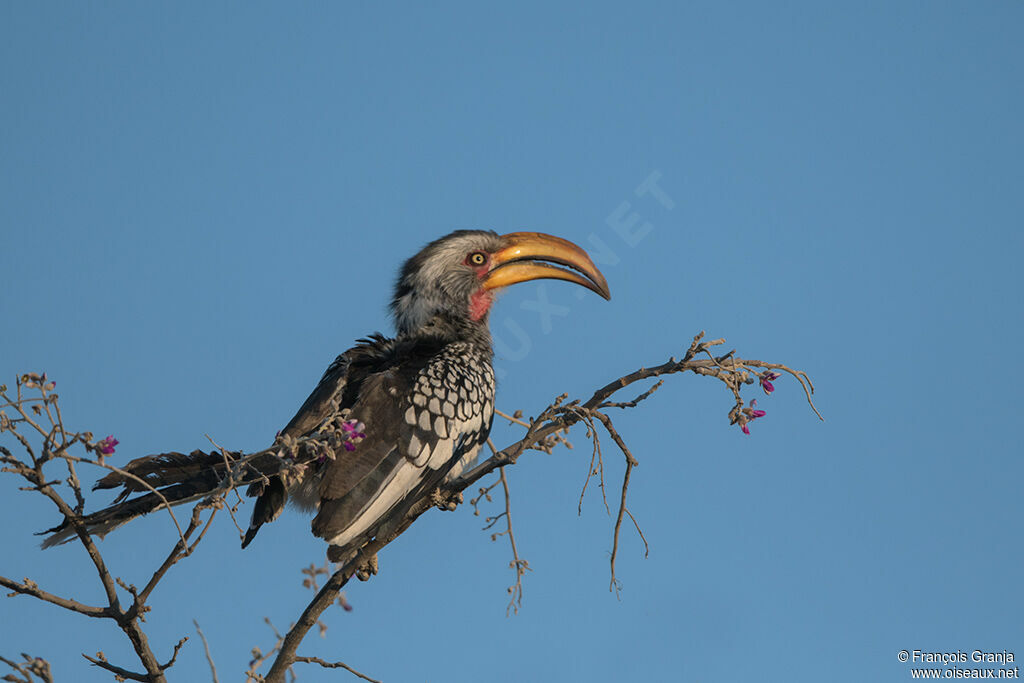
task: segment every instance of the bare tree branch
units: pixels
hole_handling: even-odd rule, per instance
[[[639,464],[613,425],[611,420],[607,415],[594,410],[593,415],[600,420],[625,457],[626,463],[616,521],[613,534],[613,546],[610,558],[610,570],[611,574],[610,589],[615,591],[619,595],[621,587],[615,576],[615,563],[618,555],[619,535],[624,515],[628,514],[645,545],[645,557],[647,557],[649,548],[643,533],[632,514],[628,511],[627,504],[628,487],[632,469]]]
[[[515,463],[520,455],[528,449],[546,446],[544,440],[589,417],[599,415],[598,409],[621,389],[648,378],[688,372],[719,379],[731,390],[736,402],[729,412],[730,423],[743,427],[757,415],[743,412],[745,404],[740,395],[741,386],[755,383],[753,368],[776,368],[785,370],[801,381],[812,409],[811,394],[813,389],[805,375],[786,366],[736,358],[733,351],[716,357],[708,350],[725,342],[721,339],[704,342],[702,332],[697,334],[681,360],[671,359],[666,363],[650,368],[645,367],[616,379],[599,389],[585,402],[573,401],[565,404],[566,395],[560,396],[534,419],[528,422],[525,436],[494,454],[467,473],[412,506],[402,524],[388,534],[374,538],[352,559],[336,571],[306,608],[283,640],[280,650],[266,678],[268,683],[283,683],[285,673],[295,660],[297,647],[324,610],[332,604],[339,591],[360,568],[368,564],[376,565],[377,552],[403,533],[420,515],[441,502],[457,503],[465,489],[496,469]],[[626,458],[627,465],[614,533],[612,561],[612,589],[617,585],[614,569],[614,559],[617,555],[618,535],[623,517],[627,514],[636,523],[625,504],[630,475],[637,462],[613,428],[609,432]],[[651,395],[653,387],[633,401],[637,404]],[[707,360],[694,358],[699,354],[708,354]],[[503,418],[518,420],[500,412]],[[609,407],[628,407],[610,403]],[[602,420],[606,427],[612,423]]]
[[[162,683],[166,681],[164,671],[173,666],[187,637],[176,644],[169,660],[163,665],[155,657],[141,623],[148,608],[145,602],[167,570],[182,557],[191,553],[212,522],[213,512],[191,546],[188,540],[201,525],[200,512],[207,507],[216,507],[215,503],[201,503],[194,508],[190,528],[184,533],[174,520],[179,533],[175,547],[141,592],[110,572],[83,517],[85,499],[75,467],[79,463],[100,467],[134,481],[140,487],[162,496],[147,482],[104,461],[104,454],[114,451],[107,439],[95,444],[90,432],[70,434],[66,431],[55,393],[48,393],[53,386],[44,375],[29,373],[18,378],[16,398],[9,397],[6,386],[0,386],[0,396],[4,401],[0,409],[13,408],[18,414],[13,419],[5,414],[0,418],[0,432],[10,432],[24,446],[28,457],[27,462],[14,457],[8,449],[0,447],[3,471],[19,475],[31,485],[27,488],[45,496],[55,505],[88,554],[103,588],[107,604],[102,607],[86,605],[45,591],[29,578],[19,582],[0,576],[0,584],[12,590],[11,595],[28,595],[88,617],[112,619],[129,640],[145,671],[140,673],[112,664],[100,652],[94,657],[82,655],[89,661],[123,679]],[[69,478],[64,482],[48,480],[43,471],[44,465],[55,459],[65,461]],[[22,424],[29,426],[43,438],[42,452],[38,456],[17,429]],[[73,456],[68,449],[77,443],[98,454],[95,459]],[[56,487],[64,483],[71,489],[75,502],[74,506],[65,500]],[[124,610],[117,590],[119,586],[133,597],[130,606]],[[25,388],[39,390],[40,398],[27,398],[23,392]],[[49,430],[30,415],[29,410],[38,417],[49,421]]]
[[[160,666],[162,670],[168,669],[173,666],[176,661],[179,652],[181,648],[188,640],[188,636],[183,636],[178,642],[175,646],[171,657],[169,661],[165,664]]]
[[[505,507],[506,531],[502,533],[508,537],[513,558],[510,565],[515,574],[515,583],[507,589],[511,597],[506,610],[507,617],[510,609],[515,614],[521,608],[523,591],[522,586],[522,576],[527,571],[532,571],[527,561],[520,558],[518,552],[511,522],[511,500],[506,470],[503,466],[499,471],[505,499]]]
[[[527,561],[519,556],[511,521],[511,496],[506,470],[502,467],[499,471],[499,477],[487,486],[479,488],[477,497],[470,500],[475,516],[479,516],[479,504],[482,498],[492,502],[490,492],[501,483],[504,497],[504,511],[496,515],[486,517],[483,530],[491,530],[500,520],[505,519],[505,530],[490,534],[493,542],[503,535],[508,537],[512,558],[508,566],[514,570],[515,582],[506,589],[511,598],[506,609],[506,615],[518,613],[522,598],[522,577],[526,571],[532,571]],[[487,444],[493,455],[498,452],[492,440],[488,437]]]
[[[321,667],[330,669],[335,668],[341,668],[351,673],[359,678],[372,683],[382,683],[354,669],[343,662],[328,662],[318,657],[309,657],[301,656],[295,658],[295,662],[304,663],[314,663],[320,665]]]
[[[13,591],[6,596],[11,597],[18,594],[27,595],[75,612],[92,617],[110,617],[109,608],[86,605],[73,600],[61,597],[40,589],[36,583],[30,579],[26,578],[20,583],[0,575],[0,585]]]
[[[202,630],[199,625],[197,620],[193,619],[193,623],[202,641],[206,658],[211,670],[212,679],[213,683],[219,683],[217,671],[208,642]]]
[[[108,662],[100,651],[95,658],[83,653],[83,657],[91,663],[96,666],[112,673],[120,680],[133,680],[147,683],[152,679],[148,673],[137,673],[112,664]]]
[[[24,653],[20,653],[24,661],[20,663],[0,656],[0,661],[7,665],[22,677],[10,673],[4,676],[1,680],[13,683],[34,683],[36,678],[45,683],[54,683],[49,662],[39,657],[33,657]]]
[[[123,679],[163,683],[187,637],[177,643],[167,664],[159,664],[142,628],[148,600],[172,567],[192,553],[208,532],[218,509],[228,505],[226,496],[240,485],[266,480],[265,471],[303,466],[323,450],[317,436],[277,440],[272,447],[252,454],[231,453],[210,439],[217,451],[198,455],[216,462],[212,490],[193,506],[188,525],[183,529],[170,509],[175,502],[195,501],[198,496],[168,500],[158,488],[168,485],[151,463],[185,455],[172,453],[138,459],[121,468],[107,464],[103,456],[112,452],[89,432],[67,433],[53,386],[46,376],[29,373],[19,378],[14,398],[0,385],[0,432],[11,433],[27,457],[19,458],[0,445],[0,470],[20,476],[29,484],[22,489],[45,495],[65,518],[63,529],[73,532],[90,559],[105,593],[106,605],[92,607],[42,589],[28,578],[20,582],[0,576],[0,584],[16,595],[27,595],[89,617],[112,619],[130,641],[144,671],[138,672],[110,663],[102,653],[84,657],[93,664]],[[462,492],[496,470],[499,476],[470,502],[474,507],[500,483],[505,497],[504,511],[487,519],[487,529],[504,518],[506,528],[492,537],[508,535],[516,581],[508,590],[511,597],[506,613],[517,612],[522,603],[522,575],[531,568],[519,555],[511,523],[511,500],[507,468],[529,449],[550,452],[560,444],[572,449],[567,430],[582,421],[594,446],[580,498],[579,512],[591,477],[598,476],[605,508],[610,512],[604,482],[604,464],[598,421],[622,453],[625,466],[612,536],[610,590],[619,593],[616,565],[622,524],[628,515],[648,553],[648,542],[627,503],[631,475],[638,462],[606,412],[610,408],[631,409],[650,398],[666,381],[661,378],[630,401],[613,400],[618,392],[642,380],[689,372],[721,381],[732,395],[727,421],[749,435],[749,424],[766,413],[743,399],[742,389],[759,381],[767,394],[781,371],[798,380],[812,410],[821,418],[812,401],[813,385],[806,374],[782,364],[738,358],[733,350],[717,356],[711,351],[725,340],[703,341],[703,331],[694,337],[682,358],[622,375],[595,391],[586,401],[559,396],[534,418],[495,412],[526,431],[500,451],[491,444],[491,456],[460,476],[415,501],[401,519],[378,532],[356,555],[333,570],[313,565],[303,571],[316,594],[284,636],[267,620],[278,641],[266,655],[255,648],[246,674],[249,681],[283,682],[295,663],[314,663],[324,668],[343,669],[369,682],[374,680],[345,664],[297,654],[298,647],[314,625],[327,630],[320,617],[334,601],[347,604],[338,594],[354,575],[364,579],[376,572],[378,552],[406,531],[429,508],[454,509],[463,499]],[[124,485],[124,494],[143,493],[138,515],[166,507],[174,522],[178,538],[141,590],[111,574],[93,539],[95,532],[84,515],[86,501],[76,468],[81,463],[110,471],[101,484]],[[31,675],[49,680],[36,660],[25,656],[25,663],[0,659],[28,682]],[[64,460],[68,475],[65,480],[47,478],[42,468],[52,460]],[[207,640],[196,622],[214,682],[218,675]],[[40,451],[19,430],[23,425],[43,439]],[[74,456],[68,450],[77,444],[95,457]],[[128,608],[123,608],[118,588],[132,596]],[[70,488],[72,501],[65,500],[58,488],[63,484]],[[272,664],[265,678],[256,671],[269,660]],[[24,389],[39,390],[39,397],[26,397]],[[236,527],[242,533],[234,516],[236,506],[227,508]],[[12,417],[4,413],[5,407],[16,411]]]

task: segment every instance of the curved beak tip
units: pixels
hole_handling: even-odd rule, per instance
[[[502,239],[506,246],[492,255],[492,267],[483,286],[491,290],[520,282],[538,279],[558,279],[575,283],[593,291],[608,301],[611,297],[607,281],[584,250],[570,241],[544,233],[528,232],[503,234]]]

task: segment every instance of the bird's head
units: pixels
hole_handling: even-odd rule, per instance
[[[501,235],[491,231],[460,230],[432,242],[405,263],[399,275],[391,307],[399,333],[412,333],[433,326],[448,326],[486,328],[488,314],[497,290],[516,283],[539,279],[557,279],[575,283],[591,290],[609,300],[610,294],[606,280],[583,249],[567,240],[542,233],[520,232]]]

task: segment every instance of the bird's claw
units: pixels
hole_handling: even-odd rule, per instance
[[[367,581],[372,576],[377,574],[379,567],[377,555],[375,553],[356,569],[355,576],[361,581]]]
[[[464,499],[462,492],[446,493],[439,488],[434,490],[432,497],[432,502],[434,506],[443,511],[455,511],[459,505],[463,503]]]

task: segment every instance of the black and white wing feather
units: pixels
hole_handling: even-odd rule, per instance
[[[461,341],[442,345],[421,341],[396,346],[394,357],[403,359],[400,363],[387,363],[364,379],[349,416],[364,423],[366,437],[352,453],[339,454],[336,459],[327,463],[319,484],[320,509],[313,523],[313,532],[337,548],[335,555],[347,548],[356,549],[393,520],[401,520],[410,505],[451,476],[455,476],[478,452],[488,435],[493,417],[494,379],[489,353],[481,353],[476,346]]]
[[[252,539],[260,525],[277,518],[289,497],[300,506],[318,510],[312,525],[313,533],[331,543],[334,558],[357,549],[392,521],[400,520],[411,505],[449,477],[455,477],[478,453],[489,432],[493,416],[494,379],[489,350],[469,342],[450,342],[428,337],[398,341],[377,336],[338,356],[283,433],[295,438],[307,435],[340,412],[363,423],[365,436],[353,451],[337,450],[332,458],[314,467],[310,474],[286,486],[280,477],[273,477],[256,492],[259,496],[244,546]]]

